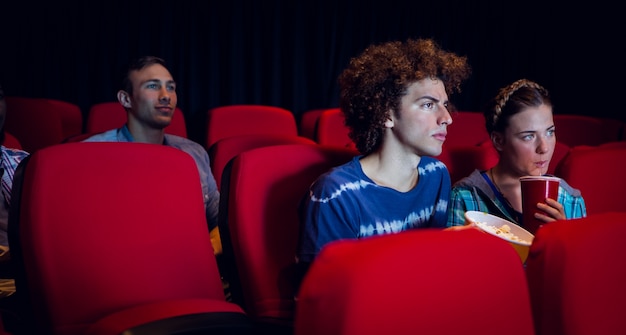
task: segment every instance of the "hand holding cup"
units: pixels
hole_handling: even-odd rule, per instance
[[[562,207],[557,201],[560,178],[548,176],[526,176],[520,178],[522,197],[523,221],[524,227],[534,235],[537,229],[542,225],[550,220],[551,217],[559,217],[562,213]],[[543,215],[546,219],[542,220],[535,217],[535,213]]]

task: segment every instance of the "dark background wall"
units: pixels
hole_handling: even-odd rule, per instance
[[[552,92],[556,113],[583,114],[610,117],[625,121],[621,84],[626,73],[623,46],[626,25],[615,5],[601,2],[585,2],[585,7],[570,3],[558,4],[547,1],[397,1],[282,1],[278,0],[180,1],[114,1],[93,0],[75,4],[65,1],[32,2],[28,1],[2,1],[0,13],[2,40],[0,47],[0,78],[7,95],[54,98],[77,103],[85,114],[91,104],[115,99],[115,93],[119,87],[119,73],[130,59],[140,55],[153,54],[164,58],[178,83],[179,105],[184,110],[192,138],[202,138],[205,112],[211,107],[230,104],[269,104],[291,109],[298,118],[304,110],[337,106],[336,78],[351,57],[355,56],[371,43],[422,37],[433,37],[446,49],[467,56],[473,69],[473,76],[463,87],[463,92],[450,98],[461,110],[477,110],[502,86],[523,77],[538,81]]]

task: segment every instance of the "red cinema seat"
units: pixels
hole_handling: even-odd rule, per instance
[[[104,102],[92,105],[88,112],[85,132],[94,134],[121,127],[127,122],[127,113],[123,106],[118,102]],[[186,122],[182,110],[177,107],[174,112],[170,125],[165,128],[166,133],[175,135],[187,138]]]
[[[22,150],[23,149],[21,144],[17,138],[13,135],[7,132],[5,132],[5,137],[3,145],[8,148],[18,149]]]
[[[626,233],[626,211],[591,214],[584,218],[552,222],[539,228],[532,243],[526,263],[526,269],[537,335],[577,335],[600,334],[624,334],[623,316],[626,309],[626,267],[624,263],[626,256],[623,240]]]
[[[622,121],[586,115],[564,114],[554,114],[553,118],[556,130],[557,137],[559,141],[566,144],[571,147],[582,145],[590,145],[595,146],[605,142],[618,141],[620,138],[620,134],[623,123]]]
[[[82,133],[82,113],[77,105],[67,102],[53,99],[18,97],[9,97],[5,97],[7,108],[7,113],[5,126],[5,130],[15,136],[21,144],[24,150],[30,153],[45,147],[61,143],[64,138]]]
[[[81,142],[56,145],[41,149],[22,161],[15,174],[8,233],[12,260],[16,269],[17,312],[23,322],[23,333],[68,335],[89,334],[197,334],[200,329],[210,333],[225,331],[243,334],[252,329],[248,318],[239,306],[226,301],[208,231],[197,167],[192,157],[180,150],[166,146],[140,143],[108,142]]]
[[[295,258],[299,229],[298,205],[311,184],[317,177],[331,168],[349,161],[353,156],[353,151],[346,149],[323,146],[316,144],[288,144],[268,146],[249,150],[241,153],[228,164],[223,174],[222,183],[219,226],[222,239],[225,276],[229,281],[233,301],[242,305],[249,316],[266,334],[293,334],[294,300],[296,283]]]
[[[400,335],[431,334],[534,335],[529,293],[523,266],[517,253],[506,241],[474,229],[451,231],[436,229],[422,229],[358,240],[342,240],[333,242],[324,247],[307,272],[299,291],[295,319],[295,335],[331,334],[336,335],[386,334]]]
[[[230,105],[211,108],[207,113],[206,140],[205,146],[208,150],[214,143],[223,138],[233,136],[253,134],[279,134],[291,136],[298,136],[298,130],[295,117],[292,112],[286,109],[274,106],[262,105]]]
[[[450,146],[462,145],[460,146],[474,146],[479,144],[486,140],[489,140],[489,135],[486,130],[484,115],[480,112],[464,111],[451,112],[452,122],[447,128],[447,133],[445,145]]]
[[[554,173],[565,180],[572,186],[580,190],[585,201],[587,214],[599,213],[610,211],[626,211],[626,197],[617,190],[626,189],[626,179],[624,175],[624,166],[626,166],[626,146],[605,146],[601,145],[590,148],[582,147],[574,147],[569,152],[559,163]]]
[[[356,146],[349,136],[349,129],[345,124],[345,118],[340,108],[334,108],[332,109],[327,109],[320,114],[317,124],[316,133],[316,140],[319,144],[337,146],[335,147],[349,148],[357,152]]]
[[[320,115],[327,109],[310,109],[301,114],[299,125],[299,135],[315,140],[317,125],[318,120]]]
[[[252,134],[246,135],[233,136],[221,139],[212,145],[208,152],[210,158],[211,168],[219,190],[221,185],[222,173],[228,162],[240,153],[255,148],[273,145],[288,144],[316,144],[313,140],[305,137],[277,134]]]

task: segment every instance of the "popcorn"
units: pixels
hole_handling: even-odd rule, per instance
[[[476,224],[482,229],[490,232],[507,240],[526,244],[530,244],[530,241],[525,241],[527,240],[522,239],[511,232],[511,228],[509,225],[505,224],[500,227],[492,226],[486,223],[482,222],[476,222]]]

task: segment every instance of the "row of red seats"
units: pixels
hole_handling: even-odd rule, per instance
[[[293,143],[312,143],[347,148],[356,153],[356,149],[348,137],[342,114],[338,108],[315,110],[304,113],[298,126],[294,114],[285,109],[273,106],[253,105],[234,105],[213,108],[207,112],[207,133],[204,145],[209,152],[216,181],[220,187],[224,167],[234,156],[243,151],[262,146]],[[591,153],[583,154],[576,153],[572,158],[565,160],[575,148],[591,148],[626,145],[626,141],[619,141],[618,129],[625,125],[604,119],[573,115],[554,115],[558,131],[558,141],[548,172],[564,178],[574,186],[581,189],[588,200],[590,213],[618,207],[619,197],[608,199],[606,190],[600,185],[608,185],[611,181],[595,183],[597,179],[614,178],[615,185],[620,185],[623,179],[618,171],[607,171],[613,168],[619,168],[624,158],[618,154],[610,158],[597,154],[609,163],[593,165],[585,162],[572,164],[568,162],[582,160],[578,156],[590,157]],[[9,110],[7,117],[7,132],[14,134],[24,143],[27,151],[50,145],[53,133],[57,141],[67,135],[78,131],[81,123],[78,119],[79,109],[68,103],[43,99],[32,99],[6,97]],[[442,154],[437,157],[449,167],[452,183],[469,174],[475,169],[488,169],[497,162],[498,156],[487,137],[482,114],[474,112],[456,112]],[[123,124],[125,117],[124,109],[117,102],[93,105],[87,122],[89,133],[100,132]],[[186,136],[185,119],[178,108],[172,123],[167,131],[182,136]],[[578,169],[607,173],[596,173],[595,179],[579,177]],[[570,129],[575,130],[578,143],[569,139]],[[60,126],[45,127],[46,123]],[[86,136],[83,132],[78,138]]]
[[[234,300],[241,304],[255,319],[269,322],[273,325],[288,325],[295,320],[292,297],[295,292],[290,284],[293,268],[293,256],[297,232],[297,221],[296,204],[302,193],[317,174],[331,166],[347,161],[353,155],[350,149],[338,148],[345,153],[319,166],[324,146],[306,146],[299,145],[270,147],[247,151],[237,156],[228,167],[223,180],[230,184],[223,184],[223,201],[231,204],[222,207],[221,215],[228,215],[227,219],[220,220],[225,256],[231,255],[232,259],[226,263],[236,268],[225,272],[232,283]],[[615,187],[614,183],[604,183],[602,187],[607,188]],[[605,192],[604,196],[610,196],[612,192]],[[252,282],[247,278],[256,278]],[[310,165],[315,162],[316,168]]]
[[[7,107],[9,111],[6,124],[6,129],[21,139],[25,143],[25,147],[37,149],[52,144],[56,144],[65,139],[75,135],[97,133],[121,126],[126,120],[126,113],[123,107],[117,102],[110,102],[98,103],[91,106],[87,115],[84,132],[82,126],[83,118],[78,105],[58,100],[38,98],[6,97]],[[211,109],[207,113],[207,133],[203,145],[208,148],[219,139],[229,136],[260,133],[277,132],[294,136],[299,135],[295,117],[289,110],[279,107],[263,105],[230,105]],[[184,115],[181,109],[176,108],[171,125],[165,129],[167,133],[184,137],[188,137]],[[42,135],[35,136],[28,133],[35,130]]]
[[[598,145],[603,143],[626,140],[626,122],[615,119],[571,114],[555,114],[554,119],[559,141],[570,147],[582,145]],[[351,146],[347,129],[339,127],[343,124],[343,118],[338,107],[328,109],[316,109],[305,112],[300,118],[300,131],[302,135],[314,139],[320,143]],[[446,145],[452,146],[463,145],[478,145],[490,139],[485,131],[485,121],[481,112],[459,111],[452,114],[454,121],[450,127],[446,141]]]
[[[78,334],[87,331],[92,334],[118,334],[125,330],[135,334],[147,334],[159,327],[223,327],[249,331],[249,320],[254,324],[254,334],[293,334],[294,307],[293,265],[298,231],[297,204],[309,185],[319,174],[350,159],[354,151],[309,143],[268,146],[245,151],[228,164],[220,206],[220,226],[224,248],[224,275],[229,281],[234,304],[225,303],[210,243],[200,199],[196,165],[186,154],[172,148],[134,143],[97,142],[93,143],[71,143],[43,148],[30,155],[16,172],[9,235],[16,272],[16,285],[20,300],[27,306],[18,316],[24,325],[36,326],[35,333]]]
[[[354,241],[340,241],[327,246],[312,265],[302,284],[295,316],[295,334],[300,335],[331,334],[471,334],[566,335],[602,334],[623,334],[622,314],[626,304],[626,267],[622,266],[626,252],[620,242],[626,231],[626,212],[611,212],[574,220],[554,222],[540,227],[531,246],[525,269],[513,248],[500,238],[473,230],[451,231],[423,230]]]
[[[198,269],[215,270],[215,264],[205,263],[212,257],[206,224],[196,224],[203,216],[202,205],[194,194],[199,191],[195,166],[186,155],[166,147],[126,143],[71,143],[35,152],[16,177],[16,201],[28,200],[12,207],[21,212],[10,216],[10,240],[16,259],[30,262],[23,274],[30,280],[20,281],[17,276],[17,289],[31,288],[36,294],[29,296],[36,304],[35,315],[62,333],[73,333],[80,329],[109,326],[117,330],[170,318],[175,310],[180,317],[198,309],[210,314],[205,303],[188,305],[188,299],[205,299],[222,301],[221,286],[210,273],[197,274]],[[354,154],[354,150],[309,143],[259,147],[239,153],[227,165],[223,176],[219,223],[224,247],[222,274],[230,281],[233,300],[257,326],[271,334],[291,334],[299,319],[294,301],[294,257],[298,233],[297,203],[313,180],[331,167],[347,162]],[[360,291],[394,298],[392,277],[385,273],[386,285],[364,285]],[[477,265],[475,253],[461,253],[458,246],[452,249],[457,257],[473,257],[463,265],[472,269],[467,275],[483,274],[487,264]],[[422,256],[406,264],[423,259],[445,272],[437,248],[408,254]],[[493,256],[502,254],[496,251],[485,256],[490,268],[505,270],[513,265],[493,266]],[[229,306],[227,315],[245,323],[236,307],[219,303],[220,307]],[[454,276],[457,285],[480,293],[476,285],[463,286],[466,276]],[[506,281],[499,286],[484,286],[484,290],[507,290]],[[397,271],[416,271],[417,266],[397,267]],[[626,157],[624,148],[611,148],[615,154]],[[606,257],[612,268],[622,260]],[[68,165],[68,157],[86,157]],[[336,318],[323,318],[327,323],[340,318],[342,313],[335,313]],[[454,291],[436,290],[446,298]],[[372,316],[361,321],[386,320]],[[616,197],[614,192],[604,192],[604,197]],[[518,266],[521,270],[518,256],[511,249]],[[125,159],[106,159],[111,155],[119,158],[121,153]],[[165,300],[179,300],[175,307]],[[122,195],[110,190],[129,190]],[[482,295],[477,293],[474,301],[478,304]],[[336,303],[323,308],[345,306]],[[163,269],[171,270],[170,275],[163,275]],[[156,175],[160,182],[153,182]]]
[[[8,113],[5,128],[9,135],[8,143],[20,147],[29,152],[33,152],[44,147],[65,142],[79,141],[91,135],[121,126],[126,120],[126,113],[123,107],[117,102],[105,102],[92,105],[87,114],[83,130],[83,117],[80,109],[77,105],[64,101],[40,98],[6,97]],[[207,113],[207,125],[206,138],[200,142],[207,150],[213,143],[222,138],[235,135],[277,133],[292,136],[298,136],[298,130],[295,117],[292,112],[286,109],[273,106],[259,105],[232,105],[210,109]],[[184,137],[188,137],[185,118],[183,112],[180,108],[176,108],[171,124],[166,129],[167,133]]]
[[[220,187],[224,166],[239,152],[262,146],[292,143],[314,143],[351,149],[356,154],[355,148],[348,136],[348,131],[343,122],[343,116],[338,108],[315,110],[304,113],[298,126],[294,114],[285,109],[273,106],[253,105],[233,105],[213,108],[207,112],[207,131],[204,145],[209,152],[216,181]],[[17,137],[28,152],[59,142],[80,131],[81,121],[79,108],[69,103],[54,100],[7,97],[8,113],[6,123],[7,132]],[[548,172],[568,180],[573,186],[584,190],[593,205],[589,210],[615,208],[615,201],[601,202],[593,199],[605,199],[594,195],[605,191],[601,188],[586,183],[575,174],[571,164],[559,166],[575,147],[618,146],[626,142],[620,140],[619,129],[625,125],[613,120],[574,115],[554,115],[559,139]],[[437,157],[449,167],[452,183],[469,174],[475,169],[488,169],[497,162],[498,156],[487,137],[482,114],[474,112],[456,112],[442,154]],[[90,134],[120,126],[125,121],[125,112],[119,103],[112,102],[93,105],[86,123],[88,131],[73,138],[77,140]],[[181,110],[177,109],[172,123],[165,131],[187,137],[184,117]],[[602,164],[604,170],[622,165],[614,163],[623,159],[618,156],[609,158],[613,163]],[[621,183],[620,173],[605,173],[595,178],[615,177],[617,186]],[[576,166],[590,167],[589,171],[599,171],[579,162]]]
[[[15,97],[5,97],[8,110],[5,125],[5,129],[9,136],[5,145],[19,148],[31,152],[54,144],[58,144],[67,141],[78,141],[93,134],[119,127],[126,122],[126,113],[123,107],[117,102],[107,102],[95,104],[91,107],[87,115],[85,128],[83,130],[83,116],[79,107],[72,103],[54,99]],[[176,108],[170,127],[166,128],[166,132],[177,135],[187,137],[186,125],[182,110]]]
[[[73,136],[83,137],[117,127],[123,124],[126,118],[124,108],[118,102],[107,102],[94,104],[88,112],[84,128],[82,113],[77,105],[59,100],[38,98],[6,97],[9,112],[5,125],[7,132],[15,137],[23,148],[30,152],[49,145],[59,143]],[[298,135],[309,138],[321,144],[340,145],[355,148],[350,140],[339,108],[317,109],[304,112],[298,124],[292,112],[279,107],[259,105],[234,105],[214,108],[208,111],[206,139],[202,143],[207,149],[217,140],[226,136],[248,134],[275,132],[293,136]],[[597,145],[601,143],[624,140],[625,123],[618,120],[578,115],[558,114],[554,116],[560,142],[570,147],[581,145]],[[454,122],[450,127],[446,145],[451,147],[459,145],[477,145],[489,140],[484,128],[484,119],[481,113],[462,111],[454,113]],[[185,118],[181,109],[177,107],[171,125],[165,130],[169,133],[187,138]],[[230,128],[228,124],[237,124]]]
[[[298,223],[297,204],[303,193],[316,176],[330,167],[347,161],[355,154],[351,148],[306,144],[272,146],[246,150],[238,154],[226,167],[222,177],[222,206],[220,210],[220,227],[226,263],[232,267],[223,273],[231,283],[233,300],[242,305],[249,315],[260,322],[266,322],[274,326],[288,327],[295,319],[293,298],[294,290],[291,280],[293,273],[293,257],[296,247]],[[570,170],[568,177],[574,183],[584,179],[590,181],[579,184],[588,201],[588,212],[592,215],[613,211],[623,211],[624,196],[616,196],[612,190],[626,188],[626,178],[616,179],[610,176],[619,175],[614,170],[626,162],[626,146],[613,148],[609,144],[589,150],[578,146],[567,162],[577,168],[563,167],[564,171]],[[599,163],[600,167],[595,168],[599,178],[589,178],[589,167]],[[617,164],[604,164],[604,161],[613,161]]]
[[[615,119],[571,114],[555,114],[554,119],[558,138],[561,143],[571,147],[582,145],[598,145],[603,143],[626,140],[626,122]],[[329,108],[327,109],[316,109],[304,112],[300,120],[300,131],[301,135],[314,139],[319,143],[338,145],[353,146],[348,136],[348,130],[343,124],[343,117],[339,108]],[[449,126],[446,146],[455,146],[478,145],[490,139],[485,128],[485,121],[482,113],[469,111],[458,111],[453,113],[453,123]]]
[[[222,161],[227,164],[220,179],[223,204],[220,223],[224,247],[224,254],[231,266],[225,273],[232,285],[234,300],[243,306],[255,320],[261,320],[276,326],[288,327],[293,321],[293,289],[290,285],[297,228],[296,203],[314,177],[329,167],[346,161],[355,154],[354,146],[350,145],[345,126],[332,120],[341,120],[336,109],[330,113],[320,113],[316,131],[327,121],[334,126],[333,131],[328,132],[329,138],[339,138],[339,142],[325,141],[323,137],[309,137],[319,145],[309,146],[296,145],[289,153],[283,146],[258,148],[250,143],[266,136],[261,134],[221,138],[212,144],[211,149],[217,150],[221,143],[231,143],[230,155]],[[624,208],[618,198],[608,199],[613,193],[605,190],[613,189],[618,183],[600,178],[588,186],[579,185],[587,195],[591,213]],[[343,152],[342,158],[314,168],[314,174],[309,172],[312,157],[320,158],[319,150],[333,149]],[[461,162],[481,160],[480,155],[487,159],[483,164],[489,164],[489,158],[493,159],[495,153],[487,141],[478,146],[472,146],[475,150],[473,154],[458,150],[469,155],[470,161],[454,156]],[[565,144],[559,144],[552,167],[555,172],[557,164],[571,149]],[[605,159],[626,160],[626,151],[618,149],[618,153],[607,155]],[[598,163],[595,159],[589,161],[584,158],[580,163],[574,158],[570,158],[571,164],[582,166]],[[292,126],[285,126],[280,129],[290,129],[291,134],[282,134],[294,139]],[[575,181],[587,177],[587,173],[582,176],[567,177]],[[616,174],[608,171],[598,173],[608,177]],[[462,175],[464,171],[457,169],[456,176]],[[307,175],[304,180],[299,179],[298,175]],[[251,283],[247,278],[256,278]],[[611,169],[618,165],[606,166]]]
[[[91,283],[91,280],[85,278],[80,273],[74,278],[76,282],[72,280],[62,283],[54,279],[67,274],[55,271],[47,267],[46,264],[56,262],[57,257],[69,257],[73,252],[60,252],[56,253],[44,252],[45,256],[37,256],[30,253],[33,252],[39,252],[39,250],[30,250],[24,253],[24,257],[34,256],[37,260],[31,259],[33,262],[38,261],[33,267],[44,267],[45,269],[34,271],[51,271],[44,274],[40,272],[37,281],[22,280],[18,280],[21,284],[22,291],[30,289],[41,294],[31,297],[26,296],[26,300],[32,298],[31,304],[35,309],[31,315],[35,320],[26,319],[26,324],[36,324],[42,327],[47,331],[49,326],[59,333],[66,333],[66,330],[72,332],[89,327],[99,330],[104,334],[107,327],[118,327],[114,329],[120,330],[129,327],[134,327],[146,323],[163,325],[158,316],[160,312],[162,317],[169,316],[167,319],[171,319],[172,316],[166,313],[170,308],[177,313],[181,313],[178,307],[183,309],[182,313],[187,313],[187,303],[180,302],[181,305],[171,306],[171,304],[161,304],[154,300],[162,299],[169,294],[161,285],[168,283],[176,287],[184,287],[188,285],[172,282],[167,275],[162,280],[145,285],[148,288],[154,288],[158,292],[165,291],[161,294],[158,293],[153,295],[142,290],[129,293],[130,286],[121,285],[120,290],[120,294],[124,294],[128,293],[126,300],[121,302],[116,300],[119,295],[111,292],[110,288],[101,288],[101,284],[109,282],[124,283],[136,288],[135,282],[128,282],[121,280],[119,276],[124,276],[123,272],[114,277],[110,274],[101,271],[93,272],[96,277],[100,277],[97,282]],[[215,148],[212,142],[210,152],[219,152],[224,151],[229,155],[234,155],[233,151],[229,149],[229,144],[234,147],[236,152],[267,144],[272,144],[296,142],[304,143],[310,148],[317,150],[319,146],[312,140],[297,136],[297,128],[293,116],[290,112],[276,108],[270,108],[275,112],[271,115],[279,115],[285,122],[278,122],[270,117],[263,117],[257,120],[251,128],[241,136],[230,136],[229,131],[242,129],[233,123],[222,120],[222,122],[215,121],[211,123],[223,125],[210,132],[212,136],[216,137],[214,141],[225,144],[220,146],[221,151]],[[106,150],[91,146],[85,147],[89,143],[69,143],[65,145],[55,146],[47,145],[33,151],[29,159],[39,161],[39,159],[46,160],[46,168],[41,167],[38,173],[49,175],[55,171],[60,166],[53,167],[59,161],[53,161],[54,157],[62,161],[62,157],[91,157],[90,154],[100,158],[96,160],[88,159],[83,159],[69,167],[84,171],[92,170],[89,174],[93,175],[93,167],[86,167],[85,164],[91,164],[88,162],[102,161],[102,157],[106,157]],[[109,174],[96,172],[103,180],[96,178],[90,182],[82,182],[83,173],[66,173],[62,174],[67,177],[72,176],[70,181],[60,178],[56,178],[57,181],[74,185],[76,187],[69,187],[64,189],[68,190],[72,189],[72,194],[78,196],[82,199],[87,199],[91,197],[86,196],[92,189],[102,193],[102,185],[99,183],[104,183],[110,186],[108,179]],[[66,197],[58,195],[60,199],[66,199],[62,202],[68,204],[70,203],[81,208],[81,214],[77,216],[85,215],[87,221],[96,220],[97,222],[92,224],[96,225],[100,222],[111,220],[124,224],[126,220],[117,220],[118,215],[121,213],[131,212],[126,207],[113,204],[106,205],[106,208],[117,208],[116,211],[110,212],[106,214],[102,213],[103,209],[94,208],[93,206],[84,206],[80,205],[81,201],[70,200],[71,196]],[[98,306],[98,302],[105,304],[106,308],[114,313],[110,316],[105,316],[98,314],[94,311],[88,315],[89,308],[73,301],[70,305],[58,306],[62,302],[56,298],[61,298],[56,292],[72,292],[73,296],[83,299],[88,296],[90,303],[94,304],[94,307],[102,308],[102,306]],[[242,108],[247,109],[248,106],[230,106],[226,108],[217,108],[209,112],[211,120],[219,120],[219,117],[234,117],[238,123],[243,119],[251,121],[255,118],[251,114],[241,115],[237,114],[236,110]],[[29,224],[39,225],[55,221],[54,225],[58,231],[81,231],[69,228],[63,229],[60,224],[56,225],[56,220],[62,221],[66,224],[71,225],[75,224],[76,215],[71,219],[66,220],[58,216],[50,215],[43,217],[37,216],[34,218],[28,215],[21,215],[25,220],[35,220]],[[18,228],[23,229],[28,232],[20,237],[20,241],[24,241],[23,245],[30,246],[45,243],[42,239],[54,236],[60,240],[65,239],[55,234],[51,234],[44,236],[38,233],[34,236],[27,235],[40,231],[46,231],[46,229],[30,228]],[[100,259],[105,256],[98,255],[98,252],[105,252],[105,248],[100,249],[96,246],[104,247],[99,243],[92,243],[93,248],[81,250],[80,255],[88,254],[94,257],[84,258],[83,260],[89,263],[95,259]],[[120,243],[125,244],[126,239],[141,238],[134,235],[135,231],[131,230],[126,238],[111,238],[107,239],[107,243],[116,246]],[[86,242],[81,240],[74,234],[66,237],[73,239],[66,244],[66,250],[76,250],[77,244],[82,244]],[[269,133],[271,127],[264,127],[264,123],[275,127],[286,134],[268,134],[261,142],[257,129],[262,133]],[[16,205],[17,208],[24,208],[24,213],[41,212],[33,209],[46,204],[39,203],[33,204],[29,203],[22,206]],[[153,301],[157,306],[151,303],[144,307],[140,305],[137,309],[128,309],[128,304],[137,299],[144,301]],[[148,210],[136,210],[135,213],[140,213],[153,212],[159,216],[158,222],[162,222],[162,209],[167,207],[152,204],[150,208],[159,208],[159,211]],[[309,172],[311,178],[331,167],[330,163],[324,162],[315,169]],[[155,245],[151,246],[145,246],[145,250],[153,250],[168,249],[177,245],[167,244],[167,238],[162,246]],[[134,222],[133,227],[144,221],[152,221],[131,215],[127,215],[123,214],[124,218],[130,218]],[[149,161],[142,152],[135,155],[129,155],[132,159],[133,164],[139,160],[148,162]],[[128,250],[124,247],[122,251],[111,253],[111,258],[119,261]],[[80,286],[69,290],[65,285],[76,285],[77,282],[89,282],[94,285],[98,286],[98,288],[88,285],[77,285]],[[34,184],[47,183],[47,177],[40,177],[36,182],[26,182],[29,188]],[[21,243],[13,241],[12,248],[16,245],[15,250],[17,254],[16,258],[19,261],[21,255],[19,246]],[[101,292],[97,295],[91,295],[85,294],[81,291],[83,287],[88,288],[96,292]],[[134,179],[128,184],[133,185],[142,181],[134,180],[136,173],[123,174]],[[107,143],[102,146],[108,148],[112,152],[119,150],[112,146],[117,143]],[[166,183],[158,183],[153,185],[158,185],[167,189],[180,186],[173,186]],[[119,171],[119,168],[110,167],[107,163],[102,166],[97,168],[98,171],[105,166],[109,166],[108,171]],[[97,207],[105,204],[105,201],[94,201],[92,197],[91,201]],[[251,142],[232,140],[237,137],[243,139],[248,137],[253,140]],[[203,308],[209,307],[201,303],[194,308],[203,312]],[[42,187],[36,195],[42,195],[47,194],[45,190],[49,188]],[[168,223],[177,229],[185,226],[171,223],[178,220],[172,220]],[[154,191],[150,188],[149,194],[157,196],[161,191]],[[80,263],[76,268],[89,268],[88,264]],[[140,320],[132,317],[133,312],[143,316]],[[166,196],[161,195],[160,199],[168,199],[172,194],[167,194]],[[146,257],[145,253],[139,253],[134,257]],[[228,192],[224,192],[223,199],[229,199]],[[142,273],[137,280],[147,280]],[[142,186],[138,189],[144,193],[147,187]],[[256,314],[246,309],[246,312],[252,316],[256,316]],[[351,150],[348,155],[339,157],[351,157],[353,153]],[[307,184],[295,183],[301,187],[306,187]],[[197,174],[190,174],[186,172],[180,172],[183,174],[192,176]],[[28,191],[29,196],[35,195],[35,192]],[[59,206],[54,208],[62,209],[64,206],[54,203]],[[274,272],[268,270],[268,275],[273,276]],[[41,200],[43,198],[36,197],[33,202]],[[107,218],[109,214],[114,215],[116,218]],[[134,265],[145,263],[142,261],[137,261]],[[164,264],[164,268],[176,268]],[[112,271],[109,267],[104,267],[103,271],[107,270]],[[87,150],[88,154],[81,153],[82,150]],[[197,285],[191,285],[192,288],[198,289]],[[281,163],[281,160],[275,160],[274,163]],[[179,173],[172,174],[170,170],[169,175],[178,175]],[[92,216],[97,214],[98,218],[97,220]],[[54,306],[48,310],[45,306]],[[323,157],[318,157],[318,160],[323,161]],[[178,259],[182,259],[185,257],[172,257]],[[231,308],[230,312],[238,312]],[[116,161],[121,162],[122,160],[117,159],[112,161]],[[253,168],[258,172],[258,166]],[[19,215],[13,215],[13,218],[21,216]],[[304,163],[311,162],[308,160],[304,160]],[[208,143],[212,139],[206,138]],[[214,162],[221,162],[218,158]],[[227,209],[221,213],[228,213]],[[117,229],[110,229],[111,233]],[[26,286],[33,284],[33,288]],[[211,310],[204,310],[204,312],[211,312]],[[292,328],[288,326],[286,332]],[[163,218],[172,218],[166,215]],[[165,159],[169,162],[173,159]],[[173,168],[169,167],[173,171],[177,171]],[[81,188],[89,188],[85,191]],[[154,235],[150,231],[149,236]],[[125,266],[123,270],[129,270]],[[217,295],[211,298],[219,298]],[[44,303],[39,299],[45,299]],[[137,245],[132,248],[141,247]],[[155,263],[161,265],[160,261]],[[81,305],[80,309],[75,307]],[[222,161],[227,162],[228,158]],[[127,202],[128,205],[134,202]],[[232,127],[228,126],[230,124],[234,125]],[[123,153],[125,149],[120,149]],[[94,186],[94,181],[98,184]],[[16,199],[21,196],[16,195]],[[27,276],[26,272],[22,276]],[[237,296],[237,292],[232,295]],[[280,166],[286,166],[284,163]],[[113,189],[119,189],[114,186]],[[191,308],[190,312],[195,309]],[[64,269],[68,269],[65,265]],[[47,280],[51,280],[50,284]],[[293,299],[293,295],[289,298]],[[132,324],[128,323],[132,320]],[[177,198],[184,199],[177,196]],[[129,191],[130,194],[134,193]]]

